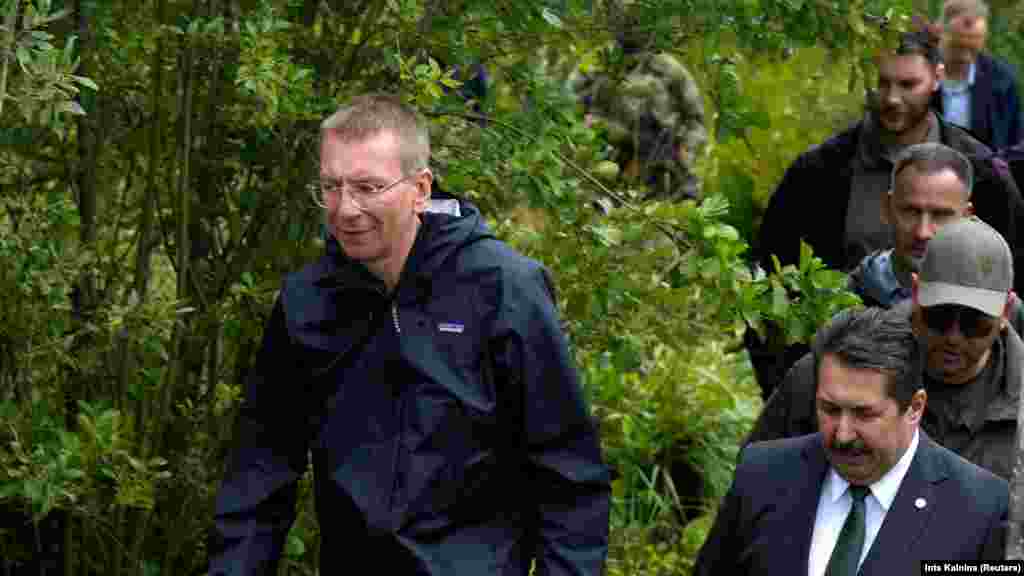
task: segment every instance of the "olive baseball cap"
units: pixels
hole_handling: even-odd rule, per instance
[[[1011,251],[1006,241],[994,228],[974,216],[941,227],[928,244],[918,277],[917,302],[923,306],[954,304],[970,307],[992,316],[1001,316],[1013,285],[1013,268]]]

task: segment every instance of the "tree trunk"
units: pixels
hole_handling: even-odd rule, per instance
[[[181,147],[178,161],[179,171],[177,182],[177,222],[178,226],[176,244],[177,280],[176,299],[182,307],[191,300],[190,277],[191,272],[190,243],[189,237],[192,201],[189,171],[191,152],[193,88],[194,74],[192,67],[194,47],[187,35],[182,41],[181,72],[179,84],[179,118],[181,125]],[[185,317],[179,317],[175,324],[170,367],[161,394],[159,413],[163,419],[171,410],[174,393],[186,376],[187,364],[185,355],[188,350],[185,340],[187,329]],[[161,427],[155,435],[153,455],[162,452],[166,427]]]
[[[98,151],[97,120],[101,113],[99,99],[93,99],[94,105],[93,110],[86,109],[87,115],[77,117],[78,164],[76,173],[77,195],[80,223],[79,236],[82,252],[96,254],[97,224],[97,187],[96,183]],[[95,49],[95,39],[82,0],[75,0],[74,5],[79,43],[79,74],[92,77],[93,67],[91,63]],[[88,369],[72,371],[65,399],[65,427],[71,433],[77,428],[78,400],[88,400],[90,389],[88,381],[92,376]],[[94,270],[86,270],[78,280],[77,323],[87,323],[98,303]],[[76,572],[74,524],[70,512],[60,511],[59,520],[63,522],[63,575],[70,576]],[[92,338],[87,335],[76,338],[74,349],[86,349]]]
[[[96,117],[100,114],[98,99],[94,108],[86,115],[77,117],[78,165],[76,172],[76,182],[78,206],[80,221],[79,237],[82,251],[95,253],[97,233],[97,205],[96,166],[97,160]],[[83,7],[83,0],[75,0],[75,9],[78,23],[79,55],[81,63],[81,74],[87,75],[91,73],[90,60],[92,56],[93,38]],[[97,304],[96,281],[93,270],[86,270],[79,279],[77,287],[78,292],[77,315],[81,321],[92,314]],[[77,413],[76,400],[87,400],[88,392],[84,378],[76,378],[75,387],[67,400],[66,424],[69,429],[74,429]]]
[[[149,147],[146,182],[141,206],[135,262],[133,289],[140,306],[147,301],[152,268],[151,262],[152,252],[156,242],[156,198],[160,191],[159,182],[163,181],[163,152],[165,113],[161,106],[164,83],[164,41],[162,35],[157,35],[151,67],[152,77],[150,97],[153,116],[149,128]],[[130,549],[126,550],[120,543],[128,541],[126,530],[129,521],[126,508],[118,506],[115,524],[117,535],[111,543],[110,557],[113,563],[110,569],[111,576],[120,576],[126,558],[133,573],[137,570],[141,545],[144,540],[144,513],[138,510],[133,513],[130,522],[135,528]],[[140,439],[146,438],[146,427],[150,400],[144,395],[140,395],[134,402],[135,429]],[[126,342],[127,351],[122,372],[127,381],[134,381],[134,344],[129,338]],[[166,12],[166,0],[155,0],[155,21],[157,26],[164,24]],[[145,441],[141,440],[139,444],[146,457]]]
[[[185,306],[190,300],[190,254],[189,229],[192,200],[189,172],[191,152],[192,114],[194,71],[192,66],[194,55],[194,44],[187,35],[182,38],[179,60],[178,101],[178,118],[181,125],[179,154],[176,163],[179,171],[176,184],[177,214],[177,234],[175,252],[177,267],[177,281],[176,298],[180,306]],[[185,355],[188,349],[186,341],[187,325],[186,317],[177,317],[173,333],[169,369],[165,372],[162,386],[159,394],[156,413],[161,421],[151,435],[151,441],[146,457],[163,453],[168,429],[175,423],[169,415],[173,407],[174,394],[182,382],[187,382],[187,365]],[[141,541],[137,540],[132,557],[134,563],[139,561]],[[146,527],[153,515],[152,510],[143,518],[142,525]],[[192,13],[198,4],[196,0]]]

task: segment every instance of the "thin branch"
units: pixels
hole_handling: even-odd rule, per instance
[[[160,195],[157,193],[153,195],[153,200],[155,204],[155,211],[156,219],[159,224],[164,247],[167,257],[170,262],[172,268],[177,275],[177,272],[176,260],[173,255],[177,252],[172,252],[169,240],[169,234],[167,231],[164,219],[161,214],[162,210],[160,202]]]
[[[557,150],[553,150],[552,154],[562,163],[570,168],[604,195],[614,200],[632,212],[646,216],[645,212],[631,203],[620,194],[610,189],[578,164]],[[448,116],[460,118],[476,122],[482,121],[504,128],[529,141],[536,142],[538,138],[514,125],[483,114],[452,111],[432,112],[428,111],[424,115],[430,117],[441,117]],[[676,232],[670,226],[652,219],[651,224],[675,242],[677,238]]]

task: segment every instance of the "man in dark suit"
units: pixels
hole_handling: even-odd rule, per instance
[[[945,64],[945,74],[940,91],[936,92],[933,103],[948,122],[967,128],[980,139],[993,148],[1000,149],[1015,145],[1024,137],[1024,117],[1021,113],[1016,76],[1009,64],[983,52],[988,30],[989,8],[983,0],[945,0],[943,7],[943,32],[941,45]]]
[[[1003,559],[1009,493],[1007,482],[972,464],[935,443],[918,427],[928,399],[919,376],[924,356],[906,316],[871,308],[847,311],[833,320],[819,340],[823,351],[817,370],[816,409],[820,433],[751,445],[743,449],[733,482],[700,554],[693,574],[791,574],[815,576],[921,574],[921,560],[971,562]]]

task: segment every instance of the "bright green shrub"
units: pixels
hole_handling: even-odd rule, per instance
[[[770,198],[787,167],[802,153],[858,119],[864,100],[863,76],[857,62],[849,57],[831,55],[823,48],[809,47],[795,50],[788,58],[736,55],[732,64],[718,66],[726,69],[719,74],[735,76],[739,98],[748,110],[748,122],[743,133],[726,134],[711,145],[705,173],[705,188],[710,194],[719,193],[728,198],[732,207],[726,221],[737,227],[748,242],[752,242]]]

